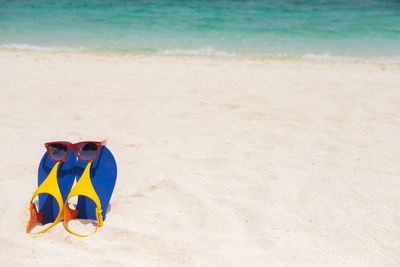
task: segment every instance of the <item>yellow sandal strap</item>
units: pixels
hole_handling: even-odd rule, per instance
[[[64,224],[67,231],[74,235],[82,237],[86,237],[97,232],[98,228],[103,225],[103,219],[100,199],[95,191],[91,181],[90,174],[90,169],[93,162],[89,162],[79,180],[70,192],[65,203],[64,210],[65,216]],[[78,195],[84,196],[91,199],[96,205],[96,214],[97,222],[96,229],[90,234],[86,235],[82,235],[75,233],[69,229],[68,224],[69,220],[73,219],[77,217],[78,213],[68,207],[68,200],[73,197]]]
[[[63,215],[63,202],[61,193],[58,185],[57,178],[57,170],[59,165],[58,161],[53,167],[50,173],[42,183],[36,190],[32,196],[28,210],[32,211],[31,212],[31,216],[26,230],[29,234],[31,230],[37,223],[42,221],[41,213],[38,213],[36,210],[35,204],[33,204],[33,200],[37,195],[41,194],[46,193],[50,195],[55,198],[59,206],[59,211],[58,215],[55,220],[51,225],[44,229],[36,233],[31,233],[36,234],[44,233],[58,223],[62,219]]]

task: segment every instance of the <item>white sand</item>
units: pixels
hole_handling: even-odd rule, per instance
[[[257,60],[162,56],[144,56],[47,52],[0,51],[0,265],[81,266],[393,266],[400,266],[400,65],[387,63]],[[37,168],[44,149],[43,142],[57,140],[99,140],[108,139],[108,146],[115,155],[119,169],[118,178],[105,226],[90,238],[79,238],[68,234],[60,223],[43,235],[34,236],[25,234],[29,199],[36,188]]]

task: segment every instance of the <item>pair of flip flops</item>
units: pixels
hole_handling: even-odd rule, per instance
[[[104,145],[100,149],[98,158],[93,161],[83,161],[78,159],[73,151],[69,153],[67,158],[62,162],[57,162],[53,161],[49,158],[47,153],[43,156],[39,166],[38,175],[38,187],[31,198],[29,210],[30,210],[30,220],[26,229],[27,233],[39,234],[45,232],[62,220],[67,231],[75,235],[83,237],[88,236],[96,232],[106,218],[106,214],[113,191],[115,186],[117,174],[117,168],[115,160],[111,152]],[[87,220],[96,221],[96,227],[92,233],[88,234],[82,234],[74,232],[69,228],[68,224],[71,219],[79,219],[83,221]],[[71,209],[68,203],[73,197],[77,197],[77,201],[75,209]],[[31,232],[33,228],[39,224],[45,227],[37,232]],[[37,197],[38,201],[37,206],[33,201]],[[76,183],[73,187],[73,185],[76,178]]]

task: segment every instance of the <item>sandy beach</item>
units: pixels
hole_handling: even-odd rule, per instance
[[[400,266],[400,64],[346,61],[257,59],[93,53],[0,50],[0,217],[0,261],[3,266],[260,266]],[[105,138],[117,161],[118,179],[105,225],[94,235],[88,238],[79,238],[68,233],[61,222],[46,233],[36,236],[25,234],[25,228],[29,217],[28,206],[30,198],[37,186],[37,169],[47,141],[64,140],[75,142],[82,140],[101,140]]]

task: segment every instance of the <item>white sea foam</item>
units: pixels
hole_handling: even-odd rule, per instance
[[[211,47],[202,47],[204,48],[192,49],[183,49],[179,48],[170,50],[165,50],[161,52],[161,54],[168,55],[186,55],[203,56],[207,56],[228,57],[234,57],[237,55],[236,54],[220,50],[215,49]]]
[[[0,45],[0,49],[14,49],[19,50],[38,51],[75,51],[82,50],[82,48],[75,49],[67,47],[56,47],[44,46],[40,46],[28,44],[16,44],[12,43],[10,44],[2,44]]]
[[[313,60],[337,61],[352,61],[373,62],[377,62],[388,63],[386,62],[399,63],[400,61],[400,57],[398,56],[394,56],[390,57],[386,56],[367,56],[361,57],[361,56],[339,55],[333,55],[328,53],[318,54],[310,53],[308,53],[301,56],[302,59]]]
[[[259,58],[257,57],[266,58],[299,58],[308,60],[325,61],[351,61],[393,63],[400,63],[400,56],[365,56],[343,55],[338,55],[327,53],[308,53],[300,55],[281,53],[269,54],[263,56],[262,54],[254,55],[248,54],[247,56],[251,58]],[[200,56],[229,57],[243,56],[246,57],[246,53],[240,53],[238,54],[216,49],[212,47],[199,47],[201,48],[191,49],[179,48],[167,50],[160,50],[159,54],[168,55],[177,55]],[[78,51],[90,51],[90,49],[81,47],[71,47],[61,46],[57,47],[53,46],[42,46],[20,43],[11,43],[9,44],[0,44],[0,49],[9,49],[33,51],[65,51],[69,52]]]

